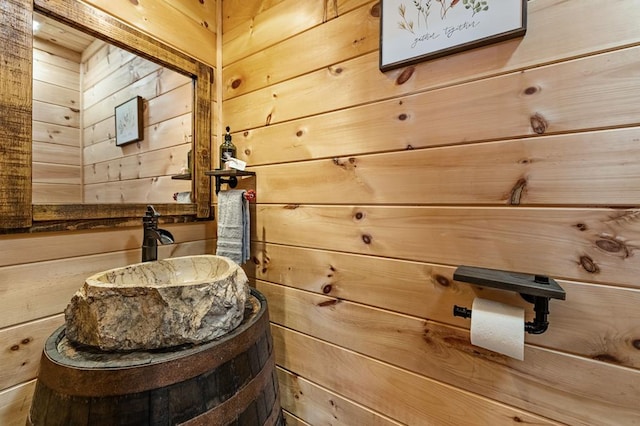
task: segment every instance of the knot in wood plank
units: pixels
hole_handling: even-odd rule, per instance
[[[435,282],[444,287],[449,287],[450,285],[450,280],[446,277],[442,275],[438,274],[437,273],[434,277]]]
[[[381,7],[380,2],[378,2],[372,6],[370,10],[370,15],[375,18],[380,18],[381,16]]]
[[[404,69],[400,75],[396,78],[396,85],[400,85],[404,84],[411,78],[415,71],[415,67],[411,66]]]
[[[613,237],[607,236],[601,236],[600,239],[596,240],[595,244],[598,248],[607,253],[612,254],[618,254],[622,256],[622,258],[626,258],[630,257],[631,252],[628,246],[624,242],[617,239]]]
[[[594,274],[601,272],[598,266],[590,256],[584,255],[580,257],[579,262],[585,271]]]
[[[512,189],[511,192],[508,204],[511,205],[520,205],[522,198],[524,192],[525,192],[527,185],[527,180],[524,178],[520,178],[516,183]]]
[[[544,117],[541,114],[537,113],[530,117],[530,123],[533,130],[536,134],[544,134],[548,128],[548,124]]]

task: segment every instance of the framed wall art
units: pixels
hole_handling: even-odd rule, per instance
[[[143,139],[143,100],[141,96],[137,96],[115,107],[116,142],[117,147],[123,145],[133,142],[139,141]]]
[[[458,52],[524,35],[526,31],[526,14],[527,0],[381,0],[381,8],[380,71],[386,71]]]

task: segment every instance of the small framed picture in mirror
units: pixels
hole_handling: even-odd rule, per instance
[[[143,138],[143,100],[141,96],[137,96],[115,107],[116,144],[118,146],[142,140]]]

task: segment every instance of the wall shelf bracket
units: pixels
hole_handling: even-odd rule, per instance
[[[221,184],[227,184],[231,188],[235,188],[238,183],[238,177],[251,176],[255,176],[255,172],[249,171],[242,171],[233,169],[229,170],[215,169],[216,170],[206,171],[205,175],[209,176],[213,176],[215,179],[215,191],[217,195],[221,188]]]
[[[549,311],[549,299],[556,299],[565,300],[567,294],[556,281],[544,275],[534,275],[476,267],[459,266],[454,273],[453,279],[457,281],[519,293],[523,299],[534,305],[535,316],[533,321],[524,323],[525,331],[531,334],[541,334],[545,332],[549,325],[547,318]],[[454,304],[453,315],[468,318],[472,316],[472,310]]]

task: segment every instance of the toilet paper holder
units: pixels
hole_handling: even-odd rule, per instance
[[[535,316],[533,321],[524,323],[525,331],[531,334],[541,334],[545,332],[549,325],[547,317],[549,313],[549,302],[550,298],[565,300],[567,294],[556,281],[544,275],[534,275],[484,268],[465,266],[459,266],[454,273],[453,280],[510,291],[514,291],[520,294],[522,298],[528,302],[533,303]],[[473,310],[460,306],[454,305],[452,315],[470,319]]]

